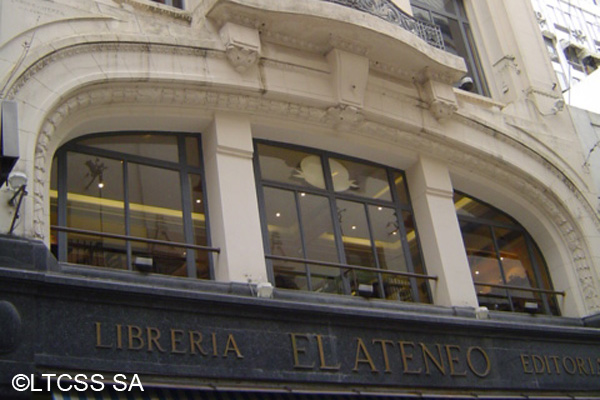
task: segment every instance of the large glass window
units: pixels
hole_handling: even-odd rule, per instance
[[[456,192],[454,198],[455,204],[473,280],[480,305],[485,306],[492,310],[539,312],[555,315],[559,314],[556,297],[559,293],[553,290],[544,259],[533,240],[524,228],[509,216],[494,208],[469,196]]]
[[[444,40],[445,50],[455,55],[457,55],[465,59],[468,71],[468,75],[473,81],[473,90],[468,83],[461,86],[464,90],[472,90],[483,95],[489,95],[489,92],[472,35],[463,2],[462,0],[411,0],[412,11],[415,18],[421,20],[440,26]]]
[[[201,161],[200,141],[198,136],[179,134],[132,133],[117,135],[95,135],[77,139],[60,148],[54,159],[50,191],[51,205],[52,247],[59,261],[127,270],[138,268],[144,271],[176,276],[187,276],[207,279],[211,277],[209,251]]]
[[[407,301],[430,302],[430,296],[423,263],[403,173],[377,165],[310,150],[282,146],[264,142],[256,142],[256,166],[265,242],[265,247],[272,280],[277,287],[329,293],[370,295],[382,298]]]

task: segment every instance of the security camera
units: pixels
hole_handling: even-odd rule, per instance
[[[458,87],[463,90],[468,91],[472,91],[474,87],[474,83],[472,78],[468,76],[464,76],[460,81]]]

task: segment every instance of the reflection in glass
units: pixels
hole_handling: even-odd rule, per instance
[[[335,262],[339,262],[333,231],[333,223],[331,217],[331,211],[328,198],[322,196],[314,195],[301,192],[299,195],[300,212],[302,217],[302,222],[306,252],[306,257],[309,259],[322,261]]]
[[[123,183],[122,164],[116,160],[70,152],[67,155],[67,227],[121,234],[125,234],[124,223]]]
[[[179,173],[175,171],[133,163],[128,164],[128,177],[130,224],[130,235],[138,237],[174,242],[185,242]],[[171,275],[186,276],[186,249],[162,244],[132,242],[132,256],[153,257],[155,267],[154,272]],[[154,184],[160,181],[160,185]]]
[[[386,172],[383,168],[366,164],[340,159],[330,158],[329,163],[334,191],[339,193],[344,192],[363,197],[380,200],[391,201],[391,194]]]
[[[337,200],[337,209],[345,255],[347,264],[368,267],[376,267],[375,259],[371,244],[369,227],[367,223],[367,219],[364,204],[342,200]]]
[[[266,219],[270,245],[270,254],[291,257],[303,257],[303,252],[297,213],[295,203],[294,192],[286,190],[271,188],[265,188],[264,192]]]
[[[525,303],[536,303],[539,310],[557,315],[558,311],[555,295],[539,293],[535,291],[514,289],[505,286],[529,289],[544,289],[548,290],[552,287],[543,258],[532,240],[521,226],[505,214],[490,206],[460,193],[455,193],[455,203],[465,247],[480,305],[485,306],[493,310],[512,311],[526,311]]]
[[[262,178],[266,180],[324,189],[325,185],[322,167],[320,157],[305,152],[262,144],[258,144],[259,161]]]

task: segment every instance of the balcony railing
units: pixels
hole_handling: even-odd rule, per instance
[[[434,47],[444,50],[444,44],[442,32],[439,26],[418,20],[405,13],[389,1],[381,0],[323,0],[325,1],[338,4],[371,14],[384,20],[399,26],[404,29],[412,33]]]

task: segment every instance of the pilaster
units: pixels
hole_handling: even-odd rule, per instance
[[[207,133],[203,135],[203,139],[211,234],[213,245],[222,250],[215,258],[215,279],[219,281],[246,282],[258,283],[267,281],[266,265],[264,255],[252,161],[253,149],[250,121],[247,117],[239,114],[224,112],[216,112],[213,123]]]
[[[432,159],[422,157],[406,172],[411,195],[411,199],[428,274],[437,275],[439,280],[432,286],[432,292],[435,304],[446,306],[477,307],[478,303],[462,238],[453,200],[453,191],[448,170],[445,165]]]

